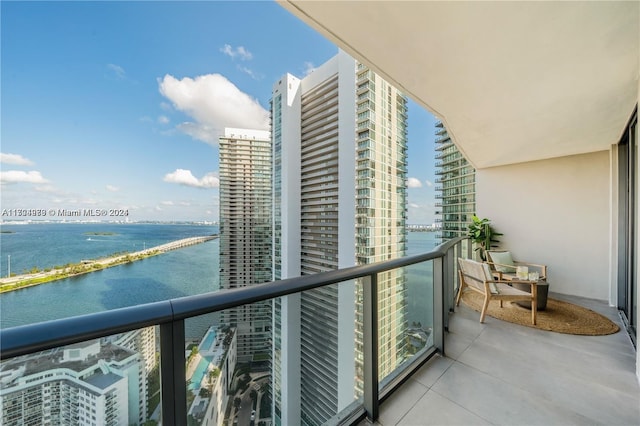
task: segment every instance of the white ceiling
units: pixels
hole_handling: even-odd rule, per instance
[[[637,101],[640,57],[640,2],[477,2],[385,1],[285,1],[278,3],[342,48],[371,67],[443,121],[458,146],[476,168],[480,168],[604,150],[617,143]]]

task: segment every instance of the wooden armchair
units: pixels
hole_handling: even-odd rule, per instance
[[[494,299],[499,301],[502,309],[502,300],[512,301],[525,300],[531,303],[532,324],[536,325],[537,311],[537,287],[535,282],[528,281],[506,280],[499,280],[495,279],[487,263],[478,262],[468,259],[458,258],[460,283],[459,290],[456,299],[456,306],[458,306],[463,293],[467,288],[484,295],[484,302],[480,317],[480,322],[483,323],[490,300]],[[519,282],[531,285],[531,293],[514,288],[509,283]]]
[[[507,251],[491,251],[487,250],[487,262],[491,268],[492,274],[497,280],[506,280],[508,281],[517,280],[516,270],[518,266],[526,266],[529,268],[529,272],[537,271],[539,274],[539,280],[546,280],[547,274],[547,269],[546,265],[525,262],[513,260],[511,252]]]

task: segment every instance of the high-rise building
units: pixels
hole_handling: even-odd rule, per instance
[[[140,354],[105,340],[96,339],[61,348],[12,359],[2,365],[0,385],[0,423],[8,425],[14,424],[35,425],[45,424],[58,425],[107,425],[140,424],[145,418],[139,401],[147,397],[146,386],[140,387],[139,376],[144,377],[144,361]]]
[[[287,74],[274,85],[271,106],[274,170],[274,280],[310,274],[400,257],[406,253],[406,189],[407,109],[405,96],[362,64],[341,51],[337,55],[302,79]],[[272,374],[274,418],[276,424],[322,424],[351,403],[362,391],[362,293],[359,281],[330,286],[278,299],[274,304]],[[379,331],[380,374],[384,377],[407,356],[404,342],[407,325],[405,307],[406,280],[402,271],[381,276],[378,282],[382,325]]]
[[[466,235],[468,231],[468,225],[475,210],[475,170],[453,143],[446,129],[441,121],[437,121],[435,125],[436,142],[436,153],[435,174],[439,176],[436,180],[436,216],[436,222],[440,227],[437,237],[439,243],[457,237]]]
[[[219,138],[220,144],[220,287],[224,289],[232,289],[272,281],[272,219],[271,215],[272,189],[271,141],[269,131],[226,128],[224,137]],[[226,310],[222,314],[221,323],[236,327],[238,362],[249,362],[259,353],[261,359],[270,352],[271,302],[262,302]]]
[[[103,339],[106,342],[110,342],[141,355],[142,368],[140,369],[141,373],[138,377],[138,385],[140,397],[138,401],[138,410],[139,422],[142,423],[153,413],[150,413],[147,404],[148,386],[151,375],[159,374],[158,370],[154,371],[158,364],[156,348],[156,327],[146,327],[144,328],[107,337]],[[136,392],[131,391],[133,395]]]

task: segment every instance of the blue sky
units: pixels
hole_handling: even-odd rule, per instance
[[[130,220],[164,220],[218,221],[218,136],[224,127],[249,128],[264,125],[273,83],[288,72],[301,78],[336,54],[337,47],[273,2],[5,2],[1,6],[1,209],[128,209]],[[409,224],[429,224],[433,223],[434,118],[411,101],[409,107]]]

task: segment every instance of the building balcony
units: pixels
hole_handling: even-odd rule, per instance
[[[188,363],[184,349],[184,328],[187,321],[203,314],[215,312],[225,313],[227,309],[274,300],[286,303],[286,297],[332,284],[347,285],[357,278],[363,279],[362,306],[363,329],[358,334],[362,340],[364,352],[357,354],[363,366],[357,382],[363,387],[364,395],[326,421],[331,423],[349,425],[441,424],[451,422],[458,424],[508,424],[514,421],[514,414],[526,424],[635,424],[640,416],[640,390],[635,374],[635,350],[615,309],[600,301],[557,294],[552,295],[597,311],[618,324],[622,329],[614,334],[596,337],[565,335],[512,324],[488,317],[484,324],[479,323],[479,314],[463,305],[454,307],[456,258],[472,255],[466,239],[460,238],[440,246],[428,253],[395,260],[236,289],[135,306],[89,315],[6,329],[0,332],[3,344],[1,355],[3,366],[13,358],[148,326],[159,326],[160,343],[161,395],[161,419],[163,424],[186,425],[188,383],[185,377]],[[378,328],[370,326],[379,322],[377,310],[366,307],[378,305],[378,294],[373,289],[374,277],[391,271],[416,269],[406,275],[419,277],[425,290],[432,294],[434,303],[427,309],[421,304],[418,310],[431,312],[421,318],[425,342],[415,353],[398,361],[393,370],[378,376]],[[332,386],[325,384],[318,397],[336,392]],[[399,305],[414,313],[417,305],[401,301]],[[307,340],[305,345],[319,344]]]
[[[445,355],[439,354],[430,360],[407,381],[405,385],[381,404],[379,420],[373,423],[377,425],[508,424],[636,424],[640,417],[638,384],[635,375],[635,352],[628,335],[623,331],[607,336],[588,337],[542,331],[489,318],[482,325],[478,321],[478,313],[461,304],[450,317],[449,330],[445,335]],[[600,301],[552,294],[557,298],[589,308],[607,317],[622,327],[617,310]],[[372,423],[361,421],[362,426]]]
[[[436,115],[436,128],[447,128],[476,174],[475,210],[504,234],[501,243],[512,251],[552,265],[558,293],[605,301],[610,306],[619,306],[632,336],[636,335],[638,314],[637,255],[640,250],[637,180],[640,173],[638,150],[637,104],[640,99],[640,38],[640,4],[636,2],[595,2],[579,3],[539,2],[524,11],[504,2],[456,4],[444,2],[412,2],[401,6],[382,1],[369,6],[365,17],[354,2],[334,2],[329,5],[289,0],[283,3],[283,7],[357,57],[387,77],[391,83],[411,94],[412,99]],[[391,46],[409,46],[412,54],[380,48],[379,39]],[[508,33],[491,30],[505,22],[511,22]],[[461,37],[456,29],[463,25],[473,37]],[[444,15],[451,24],[444,30],[438,20]],[[463,57],[474,67],[461,67],[458,58]],[[636,374],[640,379],[640,355],[636,355]],[[545,23],[534,28],[529,24],[534,19]],[[548,40],[552,40],[556,49],[549,51]],[[584,110],[585,97],[593,108]],[[612,39],[603,39],[599,34],[610,34]],[[436,48],[431,42],[435,37],[440,41]],[[585,233],[584,228],[603,231]],[[336,16],[354,17],[343,21]]]
[[[477,208],[504,236],[501,244],[518,254],[550,265],[552,295],[599,311],[622,327],[618,333],[597,337],[558,334],[488,319],[480,325],[477,312],[452,304],[455,288],[455,257],[471,253],[454,244],[417,257],[311,275],[230,291],[200,295],[0,331],[2,361],[145,326],[159,327],[163,425],[187,424],[184,339],[185,321],[196,316],[269,300],[285,303],[302,292],[363,278],[362,374],[357,378],[365,395],[329,421],[338,424],[638,424],[640,392],[638,384],[640,359],[634,347],[637,319],[638,221],[638,152],[637,105],[639,98],[638,2],[536,2],[524,10],[507,2],[469,3],[463,14],[459,4],[444,2],[371,2],[363,15],[359,2],[319,2],[283,1],[283,6],[349,51],[355,52],[431,111],[437,111],[452,135],[478,173]],[[377,277],[380,272],[428,264],[432,273],[418,274],[432,297],[431,341],[385,376],[378,376]],[[408,46],[412,50],[380,48],[380,39],[391,46]],[[510,33],[490,30],[508,21]],[[460,39],[459,27],[467,28],[472,38]],[[458,58],[463,56],[473,67],[460,67]],[[451,26],[436,25],[444,14]],[[446,238],[456,233],[445,229],[437,235]],[[365,99],[368,89],[362,86],[357,93]],[[324,386],[324,392],[338,391]]]
[[[435,143],[441,143],[447,140],[450,140],[450,137],[447,135],[441,135],[443,136],[439,136],[435,139]]]

